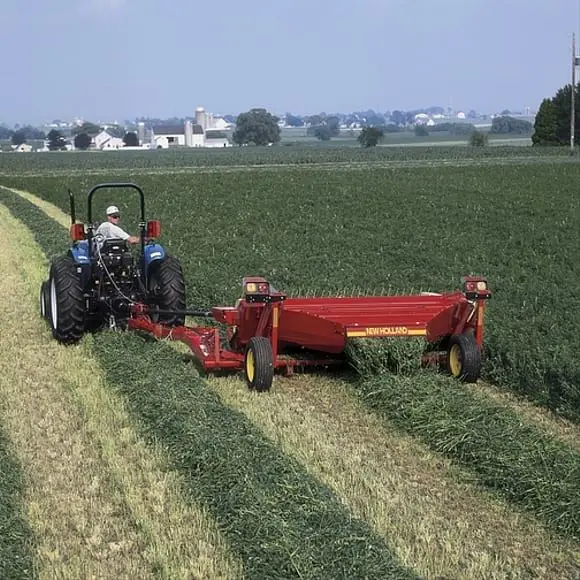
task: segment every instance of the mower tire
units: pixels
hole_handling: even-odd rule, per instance
[[[85,301],[80,279],[77,273],[77,269],[72,257],[68,255],[54,260],[51,265],[49,281],[49,300],[50,322],[53,335],[58,341],[64,344],[71,344],[80,340],[85,330]]]
[[[265,337],[252,337],[248,343],[245,356],[244,366],[246,382],[250,390],[263,391],[268,391],[271,387],[273,381],[274,371],[274,365],[272,347],[269,339]]]
[[[171,256],[167,256],[164,260],[153,263],[150,267],[149,282],[148,286],[149,294],[149,302],[152,307],[150,315],[153,322],[166,324],[172,326],[179,326],[185,324],[185,315],[181,314],[156,314],[154,308],[156,307],[161,310],[185,310],[186,306],[185,286],[182,269],[178,260]]]
[[[40,312],[42,317],[47,323],[50,322],[50,288],[49,281],[43,281],[40,288],[40,294],[39,298],[40,306]]]
[[[451,336],[448,344],[447,361],[447,368],[451,375],[463,382],[470,383],[476,382],[479,377],[481,368],[481,352],[479,347],[472,332]]]

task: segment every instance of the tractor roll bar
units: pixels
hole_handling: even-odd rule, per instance
[[[88,222],[92,224],[92,198],[94,193],[99,189],[114,188],[119,189],[126,188],[130,188],[135,190],[139,193],[140,199],[141,222],[145,222],[145,203],[143,190],[138,185],[129,182],[125,183],[121,182],[114,182],[110,183],[103,183],[95,186],[88,192]]]

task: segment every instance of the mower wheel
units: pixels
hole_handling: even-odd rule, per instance
[[[481,353],[474,336],[472,332],[468,333],[451,336],[449,341],[448,348],[447,367],[451,375],[463,382],[472,383],[476,382],[479,377],[481,366]]]
[[[268,391],[271,387],[274,374],[274,365],[272,347],[269,339],[265,337],[252,337],[248,343],[245,358],[245,376],[249,389],[259,391]]]
[[[71,256],[67,255],[54,260],[51,266],[49,281],[50,302],[49,300],[50,322],[53,335],[59,342],[66,344],[75,343],[82,337],[85,327],[85,304],[84,295],[80,280],[76,270],[76,266]]]
[[[150,266],[151,270],[148,288],[150,294],[149,298],[149,302],[152,307],[151,318],[153,322],[166,324],[172,326],[179,326],[185,324],[185,315],[181,314],[155,314],[154,310],[155,306],[161,310],[185,310],[186,306],[185,291],[185,286],[182,269],[178,260],[171,256],[167,256],[164,260],[154,263]]]
[[[40,312],[42,317],[46,322],[50,322],[50,288],[49,281],[43,281],[41,285],[40,292]]]

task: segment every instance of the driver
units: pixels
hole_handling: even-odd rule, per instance
[[[122,239],[131,244],[135,244],[139,242],[141,238],[134,236],[132,236],[126,232],[119,226],[120,214],[119,207],[112,205],[106,208],[106,213],[107,221],[103,222],[97,229],[94,236],[102,236],[102,240],[111,239]]]

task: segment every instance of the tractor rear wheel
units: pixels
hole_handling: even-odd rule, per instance
[[[41,285],[40,292],[40,312],[42,317],[46,322],[50,322],[50,288],[49,281],[43,281]]]
[[[53,336],[60,342],[66,344],[77,342],[82,337],[85,327],[85,304],[84,295],[79,276],[77,274],[76,267],[72,257],[67,255],[54,260],[51,266],[49,281],[50,300],[49,304],[50,320]]]
[[[154,263],[150,266],[151,272],[149,276],[149,303],[152,308],[151,314],[151,318],[153,322],[166,324],[172,326],[179,326],[185,324],[185,315],[181,314],[155,314],[155,308],[162,310],[185,310],[186,305],[185,294],[185,286],[182,269],[178,260],[168,255],[164,260]]]
[[[451,375],[464,382],[471,383],[476,382],[479,377],[481,366],[481,353],[474,336],[472,332],[463,334],[451,335],[448,346],[447,367]]]
[[[269,339],[265,337],[252,337],[247,346],[245,357],[245,376],[249,389],[254,389],[257,391],[266,391],[270,389],[273,381],[274,369],[273,353],[271,344]]]

